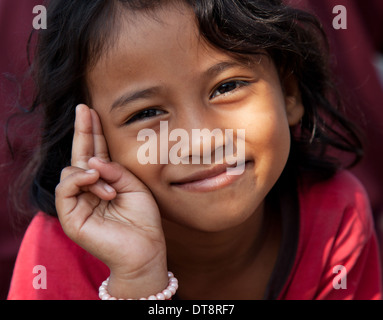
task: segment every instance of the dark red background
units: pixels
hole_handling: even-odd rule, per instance
[[[383,133],[383,89],[372,63],[375,53],[379,51],[383,54],[383,0],[340,0],[336,2],[329,0],[289,0],[295,5],[312,10],[319,16],[328,33],[333,51],[334,68],[339,77],[339,84],[348,103],[347,107],[351,115],[365,130],[367,137],[367,152],[364,161],[353,170],[365,186],[369,194],[375,218],[376,226],[382,249],[383,211],[383,153],[382,149]],[[0,42],[1,46],[0,61],[0,178],[1,185],[0,194],[0,299],[6,298],[13,267],[25,225],[21,224],[16,230],[11,222],[16,213],[9,202],[9,187],[25,164],[24,160],[32,151],[35,137],[32,133],[38,126],[35,121],[33,125],[21,126],[23,118],[14,118],[10,123],[10,133],[9,138],[14,146],[16,160],[12,159],[6,141],[5,128],[7,120],[12,113],[16,111],[15,106],[17,100],[26,106],[31,93],[30,86],[27,86],[23,96],[18,97],[18,85],[22,82],[24,73],[27,69],[26,50],[27,39],[32,28],[33,15],[32,10],[34,6],[43,2],[42,0],[0,0]],[[335,16],[332,12],[335,5],[344,5],[347,10],[347,30],[335,30],[332,26],[332,21]],[[364,112],[364,118],[358,112],[358,108]]]

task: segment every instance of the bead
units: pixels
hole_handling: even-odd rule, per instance
[[[167,289],[163,290],[162,292],[164,295],[166,299],[170,299],[172,295],[172,292]]]
[[[159,293],[156,295],[157,299],[158,300],[165,300],[165,297],[163,293]]]
[[[173,294],[171,295],[174,295],[176,291],[176,288],[174,287],[169,286],[167,289],[168,290]]]
[[[167,288],[165,289],[161,292],[155,295],[151,295],[147,298],[142,297],[138,300],[167,300],[171,298],[176,292],[178,288],[178,281],[174,276],[173,272],[168,272],[168,276],[169,280]],[[105,281],[104,280],[99,288],[99,298],[102,300],[117,300],[117,299],[116,297],[112,297],[108,292],[107,288],[109,281],[109,276]],[[125,299],[127,300],[133,300],[135,299]],[[124,299],[118,299],[119,300],[126,300]]]
[[[106,293],[102,296],[101,300],[108,300],[111,296],[107,293]]]
[[[169,286],[169,287],[173,287],[177,289],[178,289],[178,282],[172,282],[174,283],[170,283]]]

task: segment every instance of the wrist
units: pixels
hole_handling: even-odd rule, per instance
[[[174,276],[173,272],[168,272],[167,275],[168,280],[167,281],[167,287],[161,291],[155,294],[146,295],[141,295],[141,298],[131,298],[134,294],[131,295],[130,298],[126,298],[116,297],[109,292],[108,289],[110,277],[103,282],[99,289],[99,296],[101,300],[170,300],[175,293],[178,288],[178,280]],[[139,289],[134,295],[139,296],[138,292],[146,292]],[[123,295],[128,294],[125,292]]]
[[[124,299],[138,299],[149,296],[162,291],[168,286],[169,280],[167,267],[166,263],[157,263],[149,265],[143,269],[133,272],[125,273],[120,271],[111,270],[110,276],[108,282],[107,288],[110,295],[117,298]]]

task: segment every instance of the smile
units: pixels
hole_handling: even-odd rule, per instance
[[[249,162],[244,163],[245,169],[244,171],[243,166],[239,165],[236,167],[231,167],[227,165],[217,165],[209,169],[197,172],[171,184],[172,186],[186,191],[195,192],[208,192],[213,191],[229,186],[242,177],[245,171],[251,163]],[[228,173],[231,172],[227,169],[236,170],[236,168],[242,171],[241,174]]]

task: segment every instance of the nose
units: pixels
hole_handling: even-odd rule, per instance
[[[192,129],[191,140],[189,151],[189,158],[191,158],[191,164],[211,164],[212,162],[216,164],[222,164],[224,156],[225,140],[224,133],[221,129],[217,128],[201,128],[196,129]]]
[[[179,155],[183,163],[200,164],[212,164],[210,163],[221,164],[224,162],[225,143],[225,130],[220,127],[219,119],[202,108],[198,108],[193,109],[199,111],[190,113],[188,117],[179,117],[176,128],[173,128],[169,137],[169,142],[176,141],[179,145],[177,146],[181,151]],[[176,138],[182,136],[182,138],[178,139]],[[169,144],[169,148],[173,147]]]

